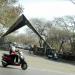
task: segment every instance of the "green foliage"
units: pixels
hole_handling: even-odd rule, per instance
[[[17,2],[17,0],[1,0],[1,3],[0,3],[2,7],[0,7],[0,12],[1,10],[0,15],[0,23],[1,23],[6,27],[8,27],[13,24],[18,17],[22,12],[23,10],[21,6],[20,5],[16,6],[15,6],[12,4]]]
[[[18,0],[0,0],[0,7],[3,7],[7,5],[16,3]]]

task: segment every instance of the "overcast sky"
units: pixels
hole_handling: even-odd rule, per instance
[[[50,19],[54,17],[56,17],[68,15],[75,15],[75,4],[72,3],[71,0],[20,0],[20,4],[23,6],[24,10],[24,12],[23,12],[27,18],[41,18]]]
[[[24,14],[28,19],[33,18],[42,18],[50,20],[54,18],[55,17],[59,17],[69,15],[75,15],[75,4],[72,3],[71,0],[20,0],[20,2],[19,2],[22,6],[24,9],[24,13],[23,11]],[[24,29],[23,27],[22,30]]]

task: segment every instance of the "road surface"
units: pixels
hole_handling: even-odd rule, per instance
[[[22,70],[20,67],[19,65],[19,67],[15,66],[8,66],[7,68],[3,68],[1,64],[1,62],[0,63],[0,75],[75,75],[75,66],[71,64],[59,62],[51,61],[53,60],[48,60],[48,59],[37,56],[36,56],[32,54],[30,56],[30,53],[29,55],[27,51],[23,51],[24,54],[27,62],[28,64],[28,69],[26,70]],[[1,55],[2,57],[2,53],[7,53],[4,51],[0,51],[0,57]],[[0,58],[0,60],[1,60],[1,56]]]

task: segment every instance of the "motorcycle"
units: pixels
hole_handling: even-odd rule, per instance
[[[9,66],[8,65],[21,66],[22,70],[26,70],[28,66],[27,65],[26,61],[24,60],[23,53],[19,51],[18,50],[18,54],[16,56],[13,52],[13,55],[7,54],[3,54],[2,59],[1,63],[2,61],[2,66],[5,67]],[[12,61],[13,59],[14,56],[15,58],[18,57],[19,61],[20,62],[15,63],[17,62]]]

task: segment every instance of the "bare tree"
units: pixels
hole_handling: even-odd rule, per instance
[[[73,42],[73,40],[75,33],[75,16],[63,16],[65,17],[55,18],[54,22],[55,20],[55,26],[61,29],[61,30],[65,30],[67,34],[68,35],[64,36],[64,40],[68,41],[69,40],[70,40],[71,50],[72,48],[74,40]],[[68,47],[70,47],[69,45]],[[68,46],[68,43],[67,44]],[[67,47],[67,46],[66,45],[66,47]]]
[[[43,39],[47,40],[46,39],[48,35],[47,32],[49,28],[50,26],[51,28],[51,23],[52,22],[41,19],[37,19],[35,18],[30,20],[31,23],[38,32],[43,38]],[[33,31],[27,29],[27,33],[31,35],[32,35],[37,38],[37,36],[33,33],[35,32],[31,32]],[[39,41],[40,47],[43,46],[43,42],[39,37]]]

